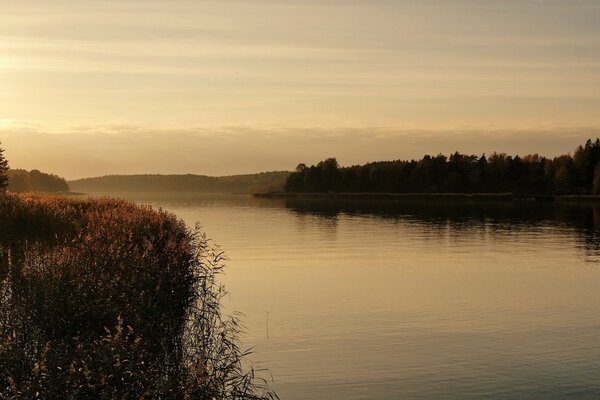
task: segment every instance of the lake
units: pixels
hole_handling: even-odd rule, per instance
[[[257,199],[239,195],[157,196],[122,196],[169,210],[192,226],[199,221],[207,235],[222,247],[230,259],[223,280],[230,293],[225,302],[226,312],[242,312],[247,331],[242,337],[244,347],[252,347],[255,368],[268,368],[274,379],[271,385],[282,399],[519,399],[600,398],[600,210],[599,206],[540,203],[377,202],[314,200]]]

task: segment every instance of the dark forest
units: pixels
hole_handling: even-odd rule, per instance
[[[511,156],[504,153],[493,153],[488,156],[467,155],[456,152],[448,157],[441,154],[434,156],[426,155],[420,160],[402,160],[374,162],[341,168],[335,158],[330,158],[309,167],[301,163],[288,178],[285,187],[286,192],[406,193],[492,193],[539,194],[600,194],[600,138],[594,141],[590,139],[584,145],[578,146],[574,153],[548,158],[535,154],[523,156]]]

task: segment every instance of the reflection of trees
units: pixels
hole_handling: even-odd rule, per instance
[[[583,209],[580,216],[579,221],[581,228],[578,232],[577,238],[581,245],[587,257],[592,258],[600,258],[600,206],[590,206]]]
[[[373,200],[321,198],[287,198],[284,205],[300,218],[308,215],[331,219],[341,215],[357,215],[396,221],[415,226],[426,225],[431,234],[458,236],[480,235],[486,232],[508,232],[517,233],[550,226],[572,230],[588,256],[600,257],[600,204],[586,203],[495,201],[453,201]]]
[[[516,223],[542,221],[550,218],[555,208],[552,204],[544,203],[522,203],[494,201],[472,201],[446,200],[442,201],[430,200],[375,200],[326,198],[285,198],[285,206],[300,214],[306,214],[336,216],[341,213],[345,214],[368,215],[388,219],[400,219],[415,218],[422,222],[445,225],[449,223],[457,228],[473,226],[489,220],[509,221]]]
[[[591,259],[592,258],[598,258],[600,262],[600,232],[595,231],[591,230],[583,230],[578,236],[577,238],[581,243],[583,249],[587,257],[591,257],[590,258],[590,261],[597,261]]]

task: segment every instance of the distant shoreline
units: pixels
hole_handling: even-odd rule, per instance
[[[303,198],[310,199],[314,198],[325,199],[341,199],[346,200],[350,199],[363,200],[443,200],[466,201],[491,201],[495,200],[510,201],[540,201],[583,202],[587,201],[596,202],[600,202],[600,196],[594,195],[553,195],[539,194],[525,195],[509,193],[355,193],[313,192],[309,193],[301,192],[265,192],[261,193],[253,193],[253,197],[262,198]]]

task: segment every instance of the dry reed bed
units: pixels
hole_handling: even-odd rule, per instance
[[[197,230],[191,230],[172,214],[115,199],[96,199],[82,200],[36,195],[5,195],[0,198],[0,297],[0,398],[144,398],[259,399],[276,397],[254,373],[242,365],[245,354],[240,349],[238,320],[221,316],[220,301],[224,293],[216,278],[222,267],[223,255]]]

